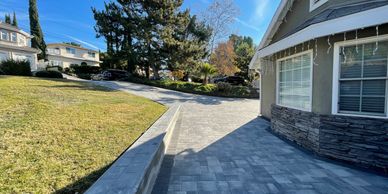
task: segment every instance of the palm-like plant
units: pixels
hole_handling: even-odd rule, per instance
[[[217,69],[212,65],[208,63],[204,63],[200,68],[200,72],[204,77],[203,83],[204,85],[208,84],[208,80],[210,76],[214,75],[217,71]]]

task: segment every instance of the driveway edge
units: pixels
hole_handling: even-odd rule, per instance
[[[100,178],[84,193],[90,194],[99,193],[124,193],[129,194],[142,193],[146,194],[151,193],[164,157],[168,147],[181,109],[181,105],[173,105],[129,148],[122,154]]]

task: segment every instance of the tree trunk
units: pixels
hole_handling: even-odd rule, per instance
[[[150,78],[150,69],[148,65],[146,65],[145,70],[147,80],[148,79]]]
[[[154,79],[158,79],[157,80],[160,78],[159,73],[159,67],[158,69],[157,65],[153,64],[152,67],[153,75]]]
[[[206,85],[207,85],[208,81],[208,76],[206,74],[204,77],[203,84]]]

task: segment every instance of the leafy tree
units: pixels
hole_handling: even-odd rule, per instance
[[[10,15],[6,14],[5,15],[5,23],[10,24],[11,24],[11,19]]]
[[[43,34],[39,21],[39,19],[37,7],[36,0],[29,0],[29,9],[30,27],[31,35],[33,35],[34,36],[31,41],[31,47],[38,49],[41,51],[38,55],[38,59],[46,59],[46,45],[44,39]]]
[[[214,0],[212,4],[208,7],[206,11],[203,15],[203,17],[207,24],[212,27],[213,31],[213,32],[210,39],[210,52],[212,53],[217,42],[218,42],[226,36],[229,32],[229,28],[231,24],[235,22],[236,18],[239,13],[239,8],[235,5],[233,0]]]
[[[208,63],[203,63],[201,67],[200,66],[200,71],[201,75],[205,76],[204,77],[203,82],[204,85],[207,85],[208,84],[208,80],[210,76],[214,75],[217,71],[217,69],[212,65]]]
[[[249,45],[248,43],[244,42],[239,45],[238,46],[236,50],[236,58],[235,62],[236,66],[241,70],[237,74],[247,79],[248,79],[248,76],[249,64],[254,54],[254,48],[250,46]]]
[[[12,25],[16,27],[18,27],[18,22],[17,21],[16,14],[14,11],[13,16]]]
[[[215,65],[217,69],[219,74],[224,75],[233,75],[237,72],[239,71],[239,70],[235,64],[236,64],[236,54],[235,54],[232,41],[228,41],[223,43],[219,43],[217,47],[214,51],[210,58],[210,62]]]
[[[185,20],[185,23],[180,23],[181,29],[179,30],[175,30],[175,34],[174,37],[179,41],[174,41],[172,45],[170,42],[166,41],[167,49],[172,53],[169,59],[170,69],[177,69],[184,70],[187,76],[191,72],[196,71],[202,60],[208,56],[207,47],[210,37],[212,33],[212,29],[208,26],[202,21],[198,21],[196,15],[189,17]],[[189,23],[186,25],[187,21]]]

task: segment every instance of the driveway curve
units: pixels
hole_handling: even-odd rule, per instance
[[[210,97],[179,92],[148,86],[124,82],[94,82],[100,85],[120,90],[151,99],[169,106],[176,103],[182,103],[182,111],[178,120],[173,139],[169,147],[153,190],[154,194],[173,193],[241,193],[325,193],[329,194],[338,193],[344,194],[367,193],[375,194],[382,193],[388,193],[388,178],[321,160],[290,145],[273,135],[265,129],[270,126],[268,122],[257,117],[260,104],[259,100]]]

